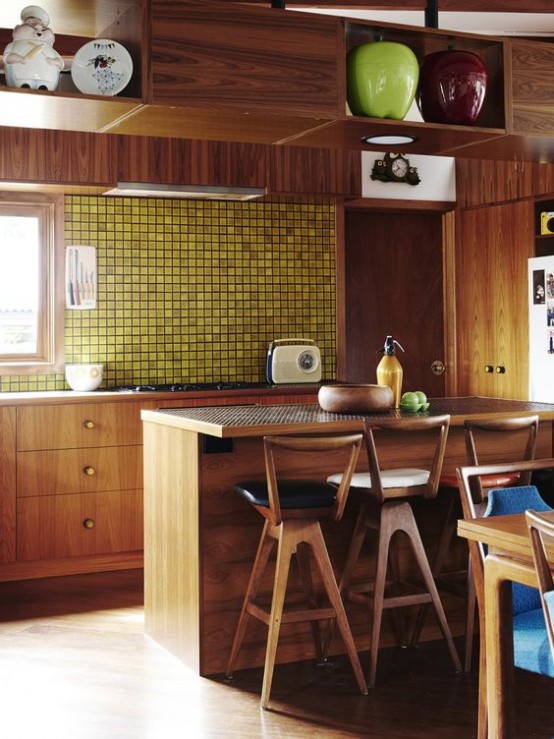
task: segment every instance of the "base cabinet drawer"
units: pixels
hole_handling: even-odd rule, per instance
[[[138,489],[143,486],[142,446],[119,447],[18,452],[17,497],[50,495],[64,493],[81,493],[101,491]]]
[[[141,550],[143,546],[143,499],[142,490],[128,490],[93,493],[20,498],[17,507],[17,557],[19,561],[68,557]]]
[[[140,417],[141,407],[145,407],[149,404],[131,403],[112,403],[99,404],[79,404],[73,405],[22,407],[18,409],[17,432],[17,447],[19,451],[28,450],[65,449],[80,447],[132,445],[142,444],[142,427]]]

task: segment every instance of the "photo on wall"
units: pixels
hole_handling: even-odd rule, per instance
[[[545,303],[545,270],[533,270],[533,303],[536,305],[540,305]]]

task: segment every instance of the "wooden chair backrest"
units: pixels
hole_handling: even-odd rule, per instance
[[[295,453],[322,453],[327,457],[334,452],[349,450],[347,461],[336,495],[333,510],[331,514],[333,519],[337,521],[341,519],[346,503],[352,476],[355,470],[364,437],[362,433],[344,435],[308,437],[282,436],[267,436],[263,439],[270,514],[269,519],[272,524],[277,526],[281,523],[282,519],[279,497],[279,488],[276,455],[276,449],[284,450]],[[326,484],[325,480],[326,474],[322,474],[322,484]],[[309,479],[314,479],[312,474]]]
[[[508,434],[521,440],[521,450],[513,461],[526,461],[534,459],[537,439],[539,418],[536,414],[532,416],[516,417],[501,419],[473,420],[469,419],[464,422],[467,464],[475,467],[480,464],[477,448],[478,446],[477,440],[488,434]],[[474,477],[472,494],[476,504],[482,502],[485,496],[485,488],[491,487],[483,477]],[[531,471],[520,474],[519,485],[530,485]]]
[[[375,438],[376,433],[391,431],[409,434],[413,432],[429,432],[429,442],[432,446],[433,456],[431,465],[429,469],[429,478],[427,484],[419,486],[421,497],[432,498],[437,494],[445,453],[447,440],[451,417],[446,414],[439,416],[430,416],[396,419],[367,419],[364,423],[369,473],[370,474],[372,494],[382,502],[387,496],[382,484]],[[410,488],[411,494],[415,491]],[[397,495],[400,490],[395,490]]]

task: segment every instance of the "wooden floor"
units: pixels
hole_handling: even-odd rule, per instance
[[[377,688],[366,697],[359,696],[348,665],[341,660],[322,668],[309,663],[276,667],[271,711],[259,710],[260,670],[237,673],[233,681],[199,678],[143,633],[142,572],[126,572],[0,584],[0,737],[6,739],[167,739],[284,737],[288,739],[358,737],[405,739],[461,739],[475,736],[477,675],[454,675],[442,642],[413,649],[384,649],[379,665]],[[553,681],[523,672],[517,674],[518,737],[554,737]],[[367,655],[361,655],[365,667]]]

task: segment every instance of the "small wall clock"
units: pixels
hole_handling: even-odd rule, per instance
[[[371,179],[386,182],[404,182],[411,185],[417,185],[421,181],[416,167],[411,166],[409,160],[401,154],[392,154],[388,151],[382,159],[375,160],[371,175]]]

